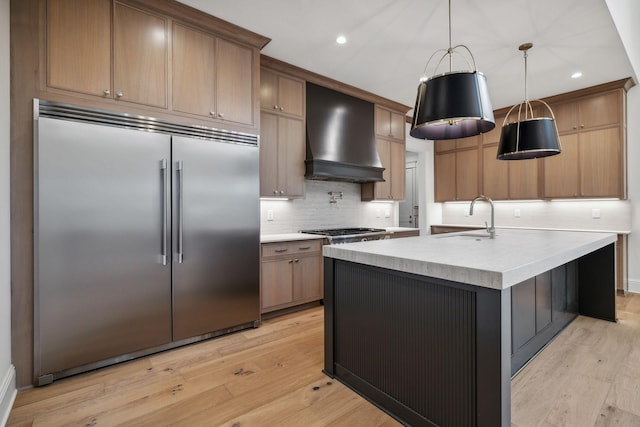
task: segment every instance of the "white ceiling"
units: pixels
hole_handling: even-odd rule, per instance
[[[179,0],[184,3],[272,39],[262,51],[266,55],[410,106],[414,105],[417,85],[428,59],[436,50],[448,48],[448,1],[443,0]],[[524,100],[524,59],[517,46],[525,42],[533,42],[528,59],[528,99],[536,99],[633,76],[633,70],[604,0],[452,0],[452,45],[465,44],[472,51],[478,70],[486,74],[493,106],[495,110]],[[339,34],[346,35],[348,43],[340,46],[334,41]],[[577,70],[584,74],[579,80],[569,78]],[[468,68],[454,61],[453,70]],[[435,71],[433,61],[426,73],[431,76]],[[447,61],[437,71],[447,71]]]

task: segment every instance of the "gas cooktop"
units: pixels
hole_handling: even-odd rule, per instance
[[[334,229],[327,229],[305,230],[301,230],[301,233],[313,234],[331,236],[341,236],[356,235],[372,233],[381,233],[387,231],[384,229],[370,228],[338,228]]]

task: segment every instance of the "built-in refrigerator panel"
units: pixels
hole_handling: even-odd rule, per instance
[[[170,256],[165,265],[162,255],[166,236],[167,251],[170,255],[170,135],[43,117],[36,120],[35,215],[35,372],[36,377],[81,366],[169,343],[171,339],[171,269]]]
[[[259,321],[259,150],[256,144],[239,144],[214,140],[173,136],[172,141],[173,211],[173,340],[177,341]]]

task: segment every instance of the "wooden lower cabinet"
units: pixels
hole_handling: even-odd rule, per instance
[[[316,239],[262,244],[261,265],[261,312],[265,313],[319,300],[323,298],[323,259],[321,251],[323,240]]]

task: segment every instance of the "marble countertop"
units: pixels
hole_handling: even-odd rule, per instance
[[[496,289],[504,289],[592,252],[617,241],[617,234],[610,233],[497,228],[495,239],[489,239],[486,232],[482,230],[363,242],[324,246],[323,255],[327,257],[411,273]]]

